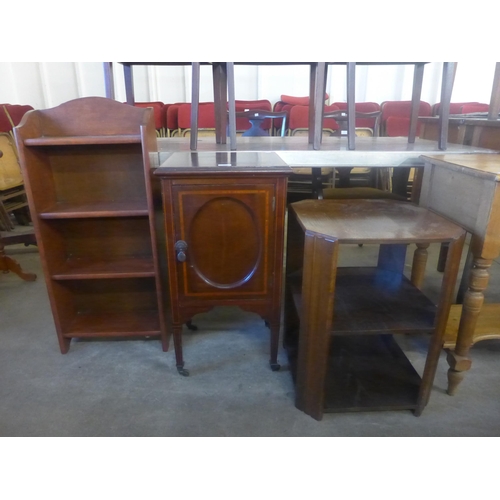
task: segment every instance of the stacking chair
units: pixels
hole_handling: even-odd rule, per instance
[[[254,137],[257,136],[270,136],[269,132],[272,128],[271,121],[279,118],[281,122],[280,136],[285,137],[287,113],[283,111],[281,112],[277,112],[255,109],[244,111],[236,111],[236,122],[238,128],[238,120],[244,119],[251,124],[251,127],[246,129],[242,134],[242,136]]]
[[[382,103],[381,135],[391,137],[408,137],[410,128],[410,118],[412,105],[412,101],[387,101]],[[399,193],[405,193],[410,198],[413,180],[414,169],[406,168],[399,168],[394,172],[393,179],[393,190]],[[424,101],[420,101],[418,116],[424,117],[431,116],[432,112],[432,108],[430,104]],[[417,124],[416,137],[420,135],[421,125],[419,121]]]
[[[216,129],[215,118],[215,106],[213,102],[205,102],[199,103],[198,112],[198,136],[215,136]],[[185,137],[189,137],[191,132],[191,103],[181,103],[178,108],[178,135]]]
[[[408,137],[409,133],[412,102],[410,101],[384,101],[381,106],[382,113],[381,122],[381,136],[398,137]],[[420,101],[418,116],[432,116],[432,108],[430,104],[424,101]],[[417,125],[417,136],[419,133],[419,128]]]
[[[17,105],[7,104],[2,106],[8,118],[11,123],[12,128],[18,125],[25,114],[29,111],[35,109],[29,105]]]
[[[338,178],[338,186],[335,188],[329,188],[323,192],[323,197],[327,198],[348,197],[366,197],[370,198],[377,197],[387,197],[390,190],[390,176],[389,169],[367,169],[360,167],[356,168],[352,167],[342,167],[337,169]],[[355,112],[356,136],[363,136],[378,137],[380,128],[381,109],[376,110],[377,105],[374,103],[367,103],[366,109],[375,109],[375,111],[364,112],[358,111]],[[348,114],[346,108],[343,110],[325,112],[324,118],[334,118],[339,125],[341,130],[347,132],[347,122]],[[352,184],[357,181],[357,184],[364,185],[371,189],[356,189]],[[338,188],[349,188],[349,191],[338,192]],[[359,109],[364,106],[358,106]]]
[[[0,158],[0,230],[9,231],[15,228],[9,215],[13,214],[19,224],[26,225],[31,221],[23,179],[13,139],[9,133],[0,133],[0,150],[3,154]]]
[[[482,114],[486,115],[487,114],[489,110],[489,106],[488,104],[476,103],[472,103],[468,104],[463,105],[461,110],[461,114],[467,115],[476,114]]]
[[[151,102],[135,102],[134,105],[135,107],[146,108],[153,108],[155,124],[155,128],[157,133],[157,136],[161,137],[165,136],[165,124],[164,107],[164,103],[159,101],[155,101]]]
[[[449,114],[452,115],[462,114],[462,109],[464,105],[473,105],[480,104],[482,103],[474,102],[458,102],[456,103],[450,103]],[[432,107],[432,116],[439,116],[440,112],[441,103],[435,103]]]
[[[242,114],[248,111],[271,112],[272,110],[271,102],[268,100],[261,99],[263,100],[235,100],[235,106],[237,114],[236,119],[236,132],[242,135],[255,135],[253,134],[245,134],[252,126],[252,124],[247,117]],[[271,135],[273,127],[272,118],[267,118],[261,123],[259,128],[265,131],[265,135]]]
[[[294,167],[288,183],[289,187],[289,200],[296,200],[306,197],[321,198],[324,187],[330,185],[334,182],[334,174],[331,168],[326,168]],[[295,105],[287,104],[281,109],[289,114],[289,136],[301,136],[308,135],[309,117],[309,106],[305,105]],[[322,133],[326,136],[340,135],[340,125],[332,118],[326,118],[323,122],[323,128]],[[331,105],[324,108],[326,113],[339,110],[336,106]]]

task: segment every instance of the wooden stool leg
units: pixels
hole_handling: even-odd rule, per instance
[[[484,291],[487,287],[489,279],[489,269],[494,261],[489,259],[474,258],[472,270],[470,274],[469,287],[464,296],[462,311],[457,336],[457,341],[454,350],[448,350],[447,360],[450,367],[448,371],[448,394],[454,395],[467,370],[471,368],[471,360],[468,356],[477,322],[484,300]]]
[[[428,255],[428,250],[429,244],[416,243],[417,248],[414,253],[412,266],[411,277],[411,282],[416,288],[421,289],[423,283]]]

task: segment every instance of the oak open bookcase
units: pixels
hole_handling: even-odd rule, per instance
[[[160,337],[164,351],[168,350],[168,344],[161,279],[155,233],[152,180],[150,173],[149,154],[157,149],[152,109],[137,108],[99,97],[90,97],[70,101],[54,108],[29,112],[14,130],[47,287],[61,352],[67,353],[72,338],[115,337]]]

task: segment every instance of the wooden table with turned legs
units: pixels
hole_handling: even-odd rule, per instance
[[[423,156],[425,166],[419,204],[445,216],[459,224],[471,233],[470,256],[472,260],[470,273],[462,278],[465,283],[463,298],[463,304],[455,304],[452,308],[445,336],[445,347],[449,347],[447,358],[450,367],[448,373],[448,394],[453,395],[472,363],[469,354],[471,346],[477,341],[488,338],[500,338],[500,329],[497,325],[500,317],[500,304],[483,304],[489,278],[489,268],[500,253],[500,155],[479,154],[465,155],[445,154],[441,155]]]

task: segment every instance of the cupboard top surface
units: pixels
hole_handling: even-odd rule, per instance
[[[259,152],[181,152],[173,153],[163,160],[162,155],[158,155],[159,168],[155,171],[155,175],[167,175],[175,173],[187,173],[191,174],[202,173],[257,173],[268,172],[288,174],[292,172],[291,168],[275,153],[271,152],[267,153]]]

